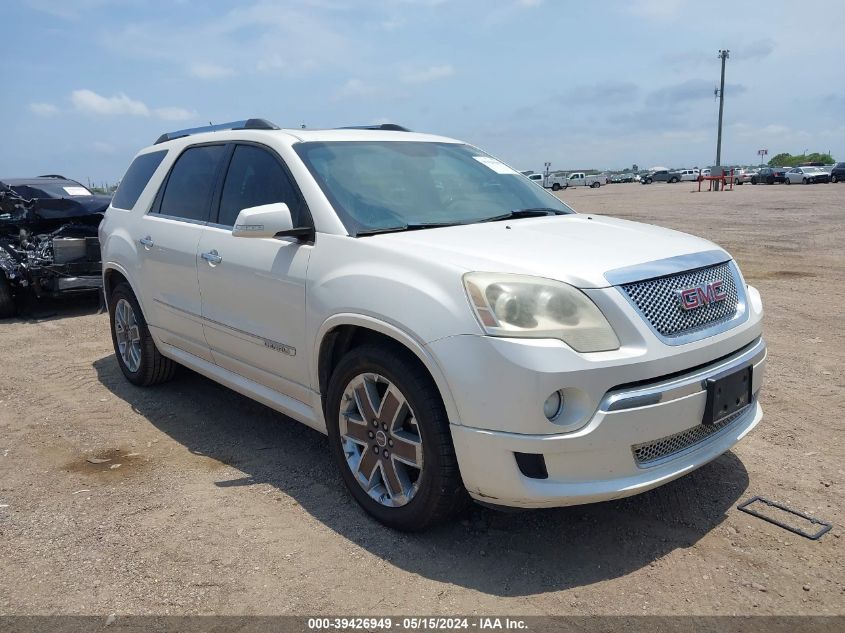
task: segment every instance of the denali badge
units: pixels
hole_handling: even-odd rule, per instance
[[[702,307],[712,303],[723,301],[727,298],[727,294],[723,288],[724,281],[720,280],[710,281],[697,286],[676,291],[683,310],[690,310]]]

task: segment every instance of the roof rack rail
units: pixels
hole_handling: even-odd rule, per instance
[[[351,129],[374,130],[392,131],[411,132],[411,130],[398,124],[388,123],[383,123],[385,124],[357,126],[345,126],[337,129]]]
[[[262,130],[277,130],[281,128],[264,119],[256,118],[250,118],[250,119],[218,124],[185,129],[162,134],[153,144],[156,144],[200,133],[227,130],[239,130],[243,129]]]
[[[59,179],[68,180],[65,176],[56,174],[46,174],[42,175],[39,175],[38,178],[48,178]]]

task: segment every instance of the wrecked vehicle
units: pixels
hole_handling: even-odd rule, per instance
[[[98,291],[102,288],[100,244],[97,235],[97,229],[110,202],[110,196],[96,195],[78,182],[56,175],[22,179],[0,179],[0,318],[7,318],[31,305],[33,300],[79,292]]]

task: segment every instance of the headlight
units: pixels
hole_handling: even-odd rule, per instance
[[[592,352],[614,350],[620,346],[617,336],[597,306],[581,291],[565,283],[526,275],[472,272],[464,275],[464,284],[475,313],[485,332],[490,335],[508,337],[553,338],[560,339],[579,352]]]

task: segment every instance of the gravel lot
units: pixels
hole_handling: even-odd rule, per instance
[[[474,508],[461,520],[424,535],[402,535],[384,528],[364,515],[346,494],[328,456],[326,440],[319,434],[186,370],[169,384],[148,391],[125,382],[112,355],[107,319],[89,302],[57,306],[54,317],[0,322],[0,569],[0,614],[399,614],[844,614],[845,610],[843,487],[845,483],[845,345],[843,339],[845,292],[845,185],[743,187],[724,193],[692,193],[690,182],[673,185],[612,185],[559,193],[577,209],[659,224],[710,238],[729,249],[764,297],[770,358],[762,400],[766,415],[762,425],[731,452],[679,481],[629,500],[566,509],[509,514]],[[815,543],[737,511],[736,503],[758,493],[833,522],[833,531]],[[91,456],[112,460],[93,465]]]

